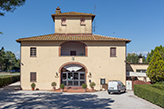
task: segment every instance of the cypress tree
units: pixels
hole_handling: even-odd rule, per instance
[[[164,62],[161,55],[160,54],[158,50],[156,51],[155,51],[151,60],[149,64],[149,68],[148,66],[146,73],[148,77],[149,77],[152,82],[157,82],[164,81]]]

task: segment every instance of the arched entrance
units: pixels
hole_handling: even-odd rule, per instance
[[[62,66],[61,69],[61,84],[68,85],[71,87],[81,87],[83,83],[86,83],[86,68],[82,65],[81,65],[74,63],[70,63],[72,64],[67,64]]]

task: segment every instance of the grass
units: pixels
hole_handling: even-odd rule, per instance
[[[2,72],[4,71],[0,72],[0,74],[3,73],[11,73],[11,72]],[[15,73],[21,73],[19,72],[12,72],[13,75]]]
[[[0,75],[0,78],[4,78],[11,77],[10,75]]]

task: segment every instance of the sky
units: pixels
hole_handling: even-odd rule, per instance
[[[54,34],[54,23],[51,17],[51,14],[54,14],[57,7],[60,7],[62,12],[72,12],[70,11],[89,13],[96,14],[94,21],[96,25],[95,32],[92,33],[106,36],[122,38],[130,39],[132,41],[127,44],[127,53],[141,53],[145,55],[157,46],[161,45],[164,46],[164,0],[81,0],[83,1],[77,0],[26,0],[25,5],[17,8],[14,12],[6,12],[4,16],[0,16],[0,31],[4,33],[3,35],[0,35],[0,48],[3,47],[8,51],[11,51],[15,53],[17,58],[21,57],[20,56],[20,44],[15,41],[17,39],[27,37],[43,35],[48,34]],[[96,9],[93,7],[96,6]]]

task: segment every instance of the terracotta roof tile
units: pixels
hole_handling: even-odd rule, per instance
[[[51,14],[55,16],[70,15],[78,15],[91,16],[96,16],[93,14],[89,13],[85,13],[75,12],[74,11],[70,12],[60,13]]]
[[[122,38],[118,38],[105,36],[93,34],[47,34],[49,35],[44,35],[31,37],[21,38],[16,40],[17,42],[26,41],[123,41],[127,42],[127,43],[131,41],[132,40]]]
[[[54,20],[56,16],[62,16],[60,17],[67,16],[85,16],[92,17],[92,22],[95,17],[95,15],[90,13],[86,13],[74,12],[72,10],[72,12],[58,13],[53,14],[51,15],[54,21],[56,20]]]

